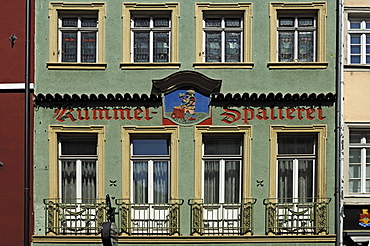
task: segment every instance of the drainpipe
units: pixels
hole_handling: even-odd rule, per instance
[[[343,48],[343,8],[343,0],[337,0],[337,27],[336,60],[336,92],[337,96],[336,103],[336,129],[335,133],[336,141],[336,156],[335,161],[336,165],[335,170],[335,214],[335,225],[336,241],[336,245],[339,246],[343,245],[343,189],[342,185],[343,175],[343,138],[344,134],[343,113]]]
[[[31,27],[31,0],[26,0],[26,33],[25,56],[25,98],[24,133],[24,246],[30,246],[30,66],[31,52],[30,47]]]

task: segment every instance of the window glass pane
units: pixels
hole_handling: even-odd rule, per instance
[[[278,197],[281,198],[292,198],[293,196],[293,161],[291,160],[279,160],[278,163]]]
[[[316,138],[312,136],[304,136],[300,135],[294,136],[287,136],[279,135],[278,140],[278,154],[314,154],[315,152],[315,148],[314,150]]]
[[[298,196],[301,198],[308,198],[313,197],[313,178],[314,174],[313,169],[313,161],[309,160],[299,160],[298,163]]]
[[[81,35],[81,62],[89,62],[93,63],[96,62],[96,32],[92,32],[90,33],[86,32],[82,32]]]
[[[77,27],[78,25],[78,18],[76,17],[74,18],[62,18],[62,26],[65,27]]]
[[[366,193],[370,193],[370,181],[368,178],[366,181]]]
[[[350,29],[360,29],[361,27],[361,22],[359,21],[350,21]]]
[[[351,56],[350,62],[353,64],[360,64],[361,60],[360,62],[360,56]]]
[[[165,32],[159,33],[161,32],[155,32],[154,35],[154,53],[153,62],[169,62],[169,33]]]
[[[221,33],[213,33],[207,32],[206,35],[206,62],[221,62]]]
[[[370,29],[370,21],[366,21],[365,27],[366,29]]]
[[[298,26],[301,27],[309,27],[314,26],[314,19],[312,18],[298,18]]]
[[[149,59],[149,33],[141,33],[135,32],[134,35],[134,62],[147,62],[151,61]]]
[[[169,155],[169,147],[168,140],[166,139],[134,139],[132,140],[133,146],[133,155]]]
[[[92,161],[85,160],[87,161],[82,161],[82,198],[89,198],[85,202],[91,201],[91,198],[96,198],[96,161],[92,160]]]
[[[294,59],[294,33],[292,32],[279,32],[279,61],[282,62],[292,62]]]
[[[349,152],[349,163],[361,163],[361,149],[350,149]]]
[[[69,137],[61,138],[60,143],[61,141],[62,149],[61,154],[64,155],[97,155],[97,139],[95,135],[91,134],[93,136],[87,137],[89,136],[83,137]]]
[[[81,26],[84,27],[97,27],[97,18],[81,18]]]
[[[279,18],[279,26],[282,27],[293,27],[294,25],[294,18]]]
[[[361,192],[360,180],[349,180],[349,192],[352,193],[357,193]]]
[[[169,27],[169,22],[170,24],[169,18],[154,18],[154,27]]]
[[[225,21],[225,27],[241,27],[241,19],[239,18],[226,18]]]
[[[63,32],[62,35],[62,62],[77,62],[77,33],[75,32]]]
[[[369,64],[370,62],[370,56],[368,54],[366,57],[366,64]]]
[[[351,45],[351,54],[360,54],[361,52],[361,47],[358,45]]]
[[[168,164],[167,162],[159,161],[155,161],[154,164],[153,183],[154,181],[154,203],[167,203],[168,201],[168,189],[169,191],[168,182],[169,171],[168,168]]]
[[[217,161],[205,161],[204,164],[204,202],[207,203],[218,203],[219,201],[219,174],[220,176],[219,169],[219,162]]]
[[[134,27],[149,27],[150,25],[150,18],[134,18]]]
[[[241,33],[237,32],[232,32],[234,33],[227,32],[226,35],[226,57],[225,61],[228,62],[240,62],[240,58],[241,50],[240,51],[241,43]]]
[[[314,52],[314,47],[313,32],[299,32],[298,39],[298,49],[299,51],[298,58],[300,62],[313,62]]]
[[[361,165],[349,165],[349,177],[352,178],[361,178]]]
[[[366,178],[370,178],[370,164],[366,164]]]
[[[64,160],[62,161],[61,162],[61,186],[63,202],[67,203],[70,202],[75,202],[77,197],[76,186],[76,161],[70,160]]]
[[[240,162],[238,161],[225,161],[225,198],[224,202],[227,203],[240,203],[239,199],[240,179]]]
[[[205,27],[221,27],[221,18],[206,18],[205,21]]]
[[[204,154],[207,155],[241,155],[241,146],[242,140],[239,138],[228,138],[220,137],[220,139],[212,138],[208,138],[204,139]]]
[[[351,35],[350,41],[351,39],[351,44],[360,44],[361,42],[360,35]]]
[[[147,203],[148,201],[148,166],[147,162],[134,162],[133,165],[133,202],[136,203]]]

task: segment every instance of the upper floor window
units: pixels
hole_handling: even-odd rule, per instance
[[[357,18],[350,18],[348,21],[348,41],[349,39],[348,46],[348,59],[350,64],[370,64],[370,18],[363,19]]]
[[[295,16],[283,15],[278,17],[278,62],[314,62],[316,58],[316,17],[311,15],[305,16]]]
[[[106,65],[104,62],[104,31],[105,7],[104,3],[85,3],[81,4],[57,2],[51,2],[49,8],[50,30],[50,42],[49,61],[47,64],[49,69],[105,69]]]
[[[196,3],[195,15],[196,19],[196,60],[193,67],[200,68],[225,68],[225,66],[229,68],[252,68],[252,50],[251,46],[252,36],[251,26],[252,12],[252,3],[230,3],[226,4],[208,3]]]
[[[179,3],[163,3],[159,4],[141,3],[122,3],[123,34],[123,48],[122,53],[123,60],[121,64],[121,69],[145,69],[168,68],[179,68],[178,58],[179,8]]]
[[[326,2],[311,2],[309,3],[270,3],[270,57],[269,68],[327,68],[326,55]]]
[[[131,27],[133,39],[132,46],[132,62],[170,62],[170,46],[171,24],[171,20],[169,15],[165,16],[143,16],[133,17],[131,23]]]
[[[349,187],[348,185],[349,193],[351,194],[370,193],[370,130],[350,130],[349,141],[349,173],[348,171],[349,179]]]
[[[205,62],[242,62],[243,56],[243,21],[242,17],[238,17],[237,15],[229,16],[219,16],[205,15],[204,22],[203,20],[204,26],[203,28],[204,32],[204,43],[205,57],[204,55]]]

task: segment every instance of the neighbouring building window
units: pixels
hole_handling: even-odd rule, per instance
[[[370,64],[370,18],[350,18],[348,21],[348,41],[349,39],[348,46],[348,58],[350,64]]]
[[[205,56],[205,62],[242,62],[243,56],[243,18],[236,15],[228,16],[219,16],[205,15],[203,23],[204,36]]]
[[[316,49],[316,17],[311,15],[293,16],[283,16],[278,16],[278,62],[314,62],[316,59],[315,51]]]
[[[348,184],[349,193],[352,194],[370,193],[370,130],[350,130],[349,141],[349,172],[348,170],[349,178],[349,186]]]
[[[96,15],[88,16],[89,15],[71,16],[65,16],[61,15],[59,22],[60,44],[60,62],[74,62],[93,63],[97,62],[97,47],[98,25],[98,19]]]
[[[49,2],[49,21],[50,25],[49,30],[49,61],[47,65],[49,69],[106,69],[106,63],[104,63],[104,53],[105,49],[104,45],[105,33],[104,27],[105,23],[105,3],[76,3],[54,2]]]

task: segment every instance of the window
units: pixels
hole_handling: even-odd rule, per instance
[[[349,64],[370,64],[370,18],[350,18],[348,21],[348,41],[349,39],[348,46],[348,56]]]
[[[122,222],[122,230],[124,234],[133,235],[173,235],[179,233],[179,207],[183,201],[178,198],[178,176],[177,155],[178,127],[171,126],[165,127],[154,127],[124,126],[122,130],[123,156],[123,168],[122,172],[123,180],[123,197],[117,200],[121,206],[121,217],[128,219]]]
[[[50,25],[50,48],[49,61],[47,64],[49,69],[105,69],[106,65],[104,62],[104,30],[105,8],[104,3],[86,3],[80,4],[51,2],[49,11]]]
[[[349,193],[352,194],[370,193],[370,130],[350,130],[349,141],[349,188]]]
[[[327,66],[326,57],[326,46],[325,42],[326,30],[326,2],[313,2],[309,3],[270,3],[270,57],[269,68],[276,68],[280,67],[301,68],[307,67],[312,68],[324,68]]]
[[[123,61],[120,68],[133,69],[137,68],[140,69],[147,68],[151,69],[156,68],[178,68],[180,64],[178,62],[178,28],[179,8],[178,3],[148,4],[143,3],[123,3],[122,15],[123,23]]]
[[[267,233],[279,235],[288,234],[310,234],[315,235],[322,234],[326,234],[328,229],[328,204],[330,199],[326,198],[326,145],[327,131],[325,125],[313,125],[311,126],[271,126],[270,137],[270,185],[269,198],[264,200],[268,214]]]
[[[49,198],[45,200],[47,214],[46,221],[47,229],[46,233],[55,235],[66,234],[80,235],[95,234],[99,234],[104,220],[105,204],[103,180],[104,174],[104,127],[100,126],[80,127],[56,126],[50,126],[49,129],[49,171],[49,183],[50,191]]]
[[[315,182],[316,148],[317,136],[310,134],[290,134],[278,133],[278,154],[277,158],[278,178],[277,184],[278,190],[278,197],[285,201],[292,201],[292,198],[304,198],[299,200],[313,200],[311,198],[315,196],[314,186]]]
[[[223,68],[227,67],[234,68],[251,68],[253,65],[251,61],[251,29],[252,3],[234,3],[226,4],[196,3],[196,61],[193,65],[198,68]]]
[[[205,62],[241,62],[243,57],[242,43],[243,29],[243,21],[242,17],[231,16],[227,17],[220,17],[209,15],[211,16],[205,16],[204,21],[204,28],[203,26],[205,41],[205,58],[204,56]]]
[[[255,201],[250,195],[250,159],[251,137],[251,126],[218,127],[214,126],[195,126],[195,193],[194,199],[189,203],[192,207],[192,233],[203,235],[249,235],[251,232],[251,213],[252,206]]]

